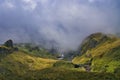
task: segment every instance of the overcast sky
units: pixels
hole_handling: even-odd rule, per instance
[[[8,39],[12,39],[16,42],[34,42],[40,44],[44,41],[44,45],[50,46],[54,43],[64,51],[71,49],[76,49],[84,38],[90,34],[93,33],[97,32],[114,33],[119,32],[120,28],[120,0],[0,0],[0,43],[2,43]]]

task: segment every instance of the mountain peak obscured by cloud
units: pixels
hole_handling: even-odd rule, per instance
[[[68,0],[20,0],[1,0],[0,3],[0,35],[1,37],[0,42],[2,42],[8,39],[12,39],[16,42],[34,42],[38,44],[44,43],[43,45],[49,46],[54,44],[56,46],[60,48],[64,51],[71,50],[75,50],[79,45],[83,39],[85,37],[90,34],[95,32],[99,32],[112,33],[119,32],[119,27],[120,23],[119,22],[120,18],[119,14],[120,14],[119,6],[120,2],[119,0]]]

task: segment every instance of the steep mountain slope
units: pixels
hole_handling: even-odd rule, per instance
[[[105,35],[107,34],[99,33],[94,33],[92,34],[83,40],[83,41],[79,48],[81,54],[86,53],[86,51],[90,50],[94,48],[99,45],[101,45],[106,42],[112,42],[118,39],[115,35],[109,34]]]
[[[104,34],[100,33],[96,33],[94,34],[93,34],[87,37],[81,47],[81,52],[82,52],[81,56],[78,56],[76,57],[71,61],[75,64],[81,64],[88,65],[91,69],[91,71],[100,72],[115,72],[116,69],[120,68],[120,62],[119,64],[120,60],[120,38],[117,37],[113,35]],[[120,73],[119,71],[118,73]]]

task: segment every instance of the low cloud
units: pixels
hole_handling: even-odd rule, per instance
[[[1,43],[8,39],[12,39],[16,42],[32,42],[43,45],[49,47],[53,46],[54,45],[61,49],[63,51],[73,50],[77,49],[77,48],[83,39],[90,34],[96,32],[114,33],[119,32],[119,27],[120,15],[119,17],[120,12],[119,7],[120,1],[116,0],[67,0],[1,0],[0,3],[0,37],[0,41]]]

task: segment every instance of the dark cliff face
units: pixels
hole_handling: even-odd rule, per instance
[[[90,50],[103,43],[107,41],[110,41],[116,38],[112,38],[108,35],[100,33],[95,33],[93,34],[92,34],[85,39],[83,41],[79,48],[80,53],[82,54],[86,53],[87,50]]]

